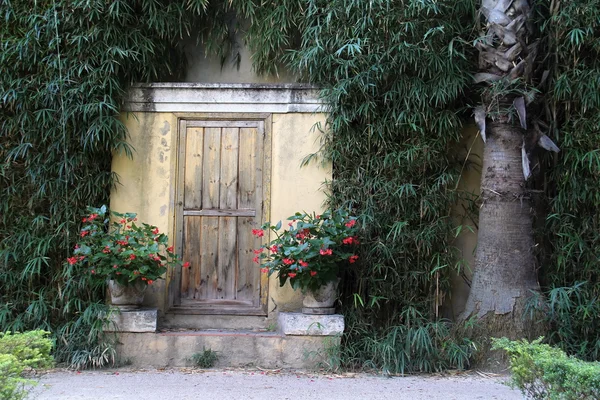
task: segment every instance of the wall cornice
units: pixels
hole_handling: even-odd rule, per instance
[[[136,112],[225,112],[305,113],[324,112],[325,103],[318,97],[319,89],[315,86],[304,84],[268,84],[238,83],[234,84],[224,83],[152,83],[148,84],[136,84],[131,87],[125,101],[124,110]]]

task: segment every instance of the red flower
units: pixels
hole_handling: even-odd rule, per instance
[[[125,219],[121,219],[120,222],[121,224],[125,224],[127,221]]]
[[[101,251],[106,254],[110,253],[110,248],[109,246],[105,246],[105,248]]]
[[[89,231],[83,230],[82,230],[80,234],[81,237],[84,237],[89,234]]]
[[[93,269],[89,272],[91,272],[91,274],[95,274],[95,270]]]
[[[88,221],[92,221],[99,216],[97,215],[99,214],[92,214],[88,217]]]
[[[293,259],[285,258],[282,260],[285,265],[291,265],[295,262],[294,261]]]
[[[348,221],[345,225],[346,227],[351,228],[356,224],[356,220],[352,220]]]
[[[263,273],[268,273],[269,269],[267,268],[261,268],[260,272],[261,271]]]
[[[359,257],[358,255],[353,255],[349,257],[349,262],[351,263],[355,263]]]
[[[125,227],[128,229],[131,229],[131,226],[129,225]]]
[[[152,233],[156,235],[157,234],[159,233],[159,229],[158,228],[154,228],[156,229],[152,230]]]
[[[291,222],[287,224],[289,225],[287,226],[292,227],[293,226],[293,222]]]
[[[166,252],[170,252],[172,253],[174,249],[173,246],[169,246],[166,250],[168,251]]]
[[[304,267],[308,267],[309,264],[306,262],[302,260],[298,260],[300,261],[298,262],[300,266]]]
[[[74,265],[78,261],[76,257],[69,257],[71,258],[67,258],[67,261],[70,265]]]
[[[325,256],[326,255],[332,255],[332,250],[330,249],[321,249],[320,252],[320,254]]]
[[[252,229],[252,235],[259,237],[263,237],[264,235],[264,230],[260,229]]]
[[[262,253],[263,249],[264,248],[260,248],[260,249],[253,250],[254,254],[258,254],[257,255]]]
[[[310,271],[310,275],[312,276],[316,276],[317,275],[317,271]]]
[[[146,277],[142,277],[141,280],[145,281],[148,279]]]
[[[277,253],[278,251],[278,247],[277,245],[273,245],[270,249],[271,252],[273,253]]]
[[[141,273],[137,270],[133,272],[134,275],[138,275]]]
[[[153,282],[153,280],[148,279],[147,282],[148,285],[151,285]]]
[[[297,274],[295,273],[288,273],[288,276],[291,278],[295,278]]]
[[[129,257],[130,260],[133,260],[137,257],[133,254],[131,254]]]
[[[77,243],[74,248],[75,249],[79,249],[79,245]]]
[[[343,244],[345,244],[349,245],[353,244],[354,240],[354,238],[352,237],[347,237],[342,240]]]
[[[256,256],[253,258],[253,262],[258,263],[259,263],[259,258],[260,257]]]
[[[84,222],[87,222],[87,218],[84,218],[83,217],[82,222],[86,223]]]
[[[316,219],[320,219],[321,217],[321,215],[316,215],[316,217],[315,215]]]
[[[119,267],[117,265],[113,265],[113,269],[117,269]]]
[[[185,262],[183,265],[184,268],[187,268],[191,265],[190,264],[189,262]]]

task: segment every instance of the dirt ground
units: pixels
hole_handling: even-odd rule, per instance
[[[182,369],[148,370],[121,369],[79,372],[75,371],[57,370],[37,377],[39,384],[31,392],[27,400],[62,399],[168,399],[185,400],[189,399],[248,400],[295,400],[318,399],[336,400],[357,399],[408,399],[412,400],[431,399],[456,400],[486,399],[511,400],[524,399],[519,391],[510,388],[504,384],[508,377],[474,372],[451,374],[396,377],[388,377],[370,374],[330,374],[301,371],[250,369],[234,369],[206,370]]]

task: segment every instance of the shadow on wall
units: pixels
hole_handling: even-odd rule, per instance
[[[463,311],[469,294],[472,275],[472,269],[474,265],[477,240],[477,224],[479,203],[483,142],[478,133],[478,129],[473,125],[469,125],[464,128],[462,140],[456,145],[457,160],[462,166],[461,178],[457,188],[461,195],[461,200],[452,208],[452,217],[456,226],[463,226],[458,237],[454,240],[454,245],[459,251],[459,255],[462,259],[460,263],[460,270],[453,274],[451,280],[452,288],[449,301],[445,302],[443,312],[444,316],[453,320]]]

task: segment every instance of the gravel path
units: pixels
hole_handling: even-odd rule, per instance
[[[337,375],[288,371],[265,371],[257,369],[196,370],[192,369],[151,370],[145,371],[125,369],[75,372],[71,371],[55,371],[39,377],[40,384],[30,393],[29,400],[59,399],[71,400],[78,399],[157,399],[196,400],[200,399],[237,400],[294,400],[317,399],[337,400],[358,399],[408,399],[412,400],[431,399],[456,400],[479,399],[519,400],[523,399],[520,393],[503,384],[505,377],[486,378],[475,374],[464,374],[436,376],[385,377],[367,374],[345,374]]]

